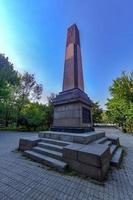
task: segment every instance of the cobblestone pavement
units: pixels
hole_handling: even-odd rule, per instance
[[[12,150],[17,148],[18,142],[20,137],[26,135],[31,135],[31,133],[0,133],[0,200],[64,200],[133,200],[133,136],[129,135],[123,134],[119,131],[114,129],[106,129],[106,133],[109,134],[113,132],[120,137],[121,144],[125,147],[127,154],[123,161],[120,169],[116,169],[110,170],[108,178],[103,184],[98,184],[98,183],[88,179],[83,179],[79,177],[75,176],[64,175],[41,166],[40,164],[33,162],[23,157],[20,153],[12,152]]]

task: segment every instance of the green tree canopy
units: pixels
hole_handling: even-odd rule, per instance
[[[29,128],[33,128],[35,131],[37,127],[45,125],[44,124],[44,120],[45,106],[41,104],[37,103],[29,103],[23,107],[21,114],[23,117],[21,119],[22,122],[23,120],[24,124],[22,124]]]
[[[124,132],[125,131],[133,132],[133,92],[133,72],[132,72],[129,74],[127,74],[123,72],[120,77],[118,77],[115,81],[114,79],[112,86],[108,89],[110,90],[111,98],[107,100],[107,114],[111,122],[116,123],[123,128]]]
[[[94,102],[96,103],[93,103],[92,113],[93,121],[94,123],[98,123],[102,122],[102,112],[103,112],[101,108],[100,107],[99,102]]]
[[[27,72],[23,74],[20,74],[15,70],[13,65],[5,55],[1,54],[0,55],[0,120],[5,122],[5,126],[7,127],[10,120],[10,124],[11,123],[17,122],[17,125],[19,125],[19,119],[21,116],[21,112],[23,107],[29,103],[40,99],[43,91],[42,85],[37,83],[34,75]]]
[[[7,56],[6,58],[4,54],[0,54],[0,84],[3,83],[8,82],[6,83],[14,84],[12,85],[16,84],[16,82],[18,78],[18,72],[14,70],[14,66],[13,65],[9,60]]]

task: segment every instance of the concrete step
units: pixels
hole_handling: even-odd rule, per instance
[[[42,148],[37,146],[37,147],[32,148],[32,151],[45,155],[56,159],[61,160],[63,161],[63,157],[61,152],[53,151],[48,149]]]
[[[51,139],[45,138],[41,138],[41,142],[43,142],[57,145],[61,146],[65,146],[71,144],[71,142],[67,142],[66,140],[66,142],[64,141]]]
[[[114,144],[113,143],[110,147],[110,152],[112,156],[113,156],[113,155],[116,150],[118,146]]]
[[[123,148],[122,147],[118,147],[113,156],[111,160],[111,164],[112,166],[116,166],[116,167],[120,166],[121,160],[122,162]]]
[[[24,152],[24,155],[36,161],[46,165],[54,168],[57,169],[57,170],[62,172],[63,171],[66,169],[67,165],[65,162],[57,160],[57,159],[52,158],[45,155],[43,155],[39,153],[37,153],[33,151],[28,150]]]
[[[51,150],[61,152],[63,151],[63,147],[58,145],[48,143],[40,142],[37,144],[39,145],[37,146],[42,148]]]
[[[108,140],[103,143],[104,144],[106,145],[109,146],[113,143],[112,142]]]
[[[94,142],[96,144],[101,144],[105,143],[108,139],[107,137],[103,137],[99,139]]]

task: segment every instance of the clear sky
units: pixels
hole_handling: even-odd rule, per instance
[[[109,95],[108,89],[111,84],[113,79],[120,75],[122,71],[130,72],[133,68],[133,0],[0,0],[0,53],[5,53],[14,64],[19,71],[27,71],[35,74],[36,78],[44,87],[44,99],[51,92],[57,93],[61,91],[64,65],[64,59],[66,36],[66,30],[71,24],[76,23],[80,31],[82,57],[84,76],[85,86],[85,90],[93,101],[99,101],[102,107],[103,107]]]

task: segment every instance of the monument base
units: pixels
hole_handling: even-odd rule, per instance
[[[60,92],[54,100],[54,118],[53,125],[51,129],[52,131],[67,132],[80,133],[89,132],[94,130],[92,119],[92,115],[91,111],[92,107],[92,103],[90,99],[85,92],[84,92],[77,88],[63,92]]]
[[[53,128],[52,126],[50,130],[52,131],[61,132],[76,133],[84,133],[94,131],[94,128],[92,127],[84,128],[76,127],[78,128],[74,127],[65,127],[53,126]]]
[[[119,166],[122,158],[122,153],[123,151],[119,144],[119,137],[111,137],[111,135],[108,139],[105,135],[105,132],[99,131],[95,131],[87,133],[70,133],[50,131],[43,131],[39,133],[39,137],[31,138],[20,138],[19,149],[25,153],[23,154],[29,158],[53,168],[57,170],[62,172],[68,168],[77,171],[81,176],[81,174],[88,177],[93,178],[99,181],[103,181],[106,177],[110,166],[111,165]]]

